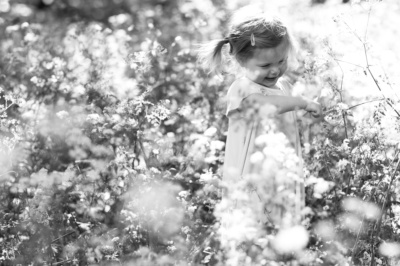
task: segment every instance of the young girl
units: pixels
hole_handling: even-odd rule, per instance
[[[230,87],[227,96],[227,110],[226,114],[229,120],[223,175],[224,180],[238,181],[260,168],[251,163],[251,156],[255,150],[255,139],[261,134],[265,133],[260,125],[260,120],[255,113],[249,116],[249,111],[256,106],[262,107],[268,105],[275,106],[278,129],[285,134],[291,146],[301,160],[301,152],[299,134],[295,110],[304,109],[316,117],[321,116],[321,106],[316,102],[300,97],[290,97],[291,85],[283,77],[286,71],[294,49],[293,41],[285,25],[277,18],[268,16],[262,12],[256,13],[245,8],[237,12],[233,18],[229,32],[225,38],[217,40],[203,46],[200,53],[200,58],[213,73],[221,72],[224,61],[222,57],[224,47],[228,48],[231,58],[239,64],[241,70],[236,79]],[[303,182],[297,182],[291,186],[295,196],[296,208],[294,216],[300,217],[300,212],[304,202]],[[274,206],[266,206],[265,209],[270,211]],[[271,194],[277,192],[271,190]],[[275,221],[280,219],[275,217]]]

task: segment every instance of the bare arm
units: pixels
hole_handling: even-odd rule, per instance
[[[243,100],[242,104],[245,106],[251,106],[255,103],[262,105],[269,104],[275,106],[277,109],[277,113],[280,114],[296,110],[303,109],[311,113],[313,116],[318,117],[320,116],[322,112],[321,107],[318,103],[307,99],[302,97],[287,96],[275,95],[270,95],[266,96],[262,94],[252,94]]]

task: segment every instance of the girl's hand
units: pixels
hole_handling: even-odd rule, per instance
[[[317,102],[313,101],[309,100],[311,101],[308,101],[306,106],[305,109],[308,113],[309,111],[313,117],[317,118],[321,116],[322,114],[322,109],[321,105]]]

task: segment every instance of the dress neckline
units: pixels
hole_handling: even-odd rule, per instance
[[[271,87],[264,86],[255,82],[251,80],[245,76],[242,77],[245,79],[246,79],[253,84],[259,87],[262,92],[269,90],[270,91],[283,91],[280,80],[281,79],[280,77],[272,89]]]

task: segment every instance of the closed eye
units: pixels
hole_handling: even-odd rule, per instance
[[[281,64],[286,62],[287,60],[287,58],[281,60],[277,63]],[[263,68],[267,68],[271,66],[271,64],[267,64],[259,67]]]

